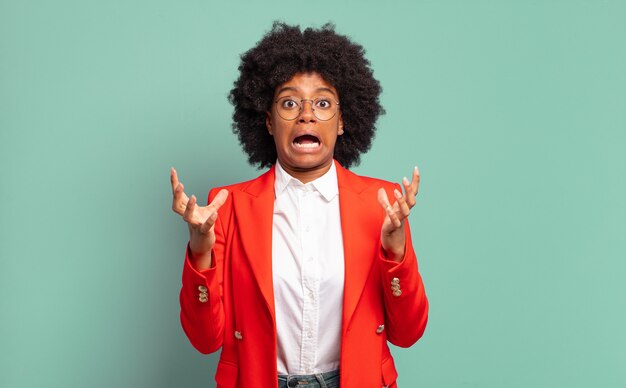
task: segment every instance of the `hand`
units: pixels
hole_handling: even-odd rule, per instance
[[[378,200],[380,204],[386,212],[386,216],[381,229],[381,244],[386,253],[388,258],[399,262],[404,255],[405,247],[405,242],[404,221],[410,215],[410,210],[416,203],[415,197],[418,191],[420,177],[418,168],[414,167],[412,179],[410,183],[406,177],[402,180],[405,193],[404,195],[394,188],[395,204],[391,205],[384,189],[380,188],[378,191]]]
[[[222,189],[209,205],[202,207],[197,205],[196,197],[193,194],[190,199],[184,192],[184,185],[179,182],[176,170],[172,167],[171,172],[171,184],[173,196],[172,209],[175,213],[179,214],[188,225],[190,236],[190,249],[194,257],[201,257],[208,258],[208,262],[201,266],[206,268],[210,267],[210,253],[215,243],[214,225],[218,215],[218,210],[225,202],[228,196],[228,190]]]

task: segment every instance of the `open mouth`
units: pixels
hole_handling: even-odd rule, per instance
[[[310,135],[301,135],[303,136],[299,136],[294,139],[293,143],[296,147],[301,148],[311,149],[316,148],[320,146],[320,141],[316,136]]]

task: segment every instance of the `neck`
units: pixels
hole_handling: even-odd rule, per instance
[[[318,166],[310,168],[302,168],[288,165],[280,162],[281,167],[291,176],[306,184],[322,176],[329,171],[329,170],[333,161],[332,159],[328,162]]]

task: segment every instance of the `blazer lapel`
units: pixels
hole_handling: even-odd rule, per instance
[[[272,268],[272,240],[274,197],[274,166],[268,172],[253,180],[240,192],[234,192],[233,197],[237,226],[239,230],[241,243],[246,253],[245,255],[260,290],[265,300],[272,317],[275,320]]]
[[[373,262],[371,255],[371,245],[363,240],[371,238],[369,231],[371,231],[371,220],[367,216],[370,210],[365,210],[367,206],[371,206],[371,201],[366,201],[362,198],[361,194],[367,187],[361,178],[340,166],[336,162],[338,182],[341,224],[344,249],[345,270],[342,327],[345,332],[357,305],[364,287]],[[364,228],[369,232],[363,233]]]
[[[272,269],[272,240],[275,172],[273,166],[269,171],[254,180],[240,192],[233,192],[233,197],[237,226],[240,232],[242,246],[246,252],[245,256],[273,319],[275,320],[275,314]],[[348,325],[357,305],[373,263],[371,255],[371,245],[362,240],[371,238],[371,220],[368,216],[369,211],[363,211],[367,206],[371,206],[371,201],[365,201],[360,194],[368,187],[361,178],[345,169],[335,162],[337,169],[341,224],[344,250],[345,273],[342,324],[344,332]]]

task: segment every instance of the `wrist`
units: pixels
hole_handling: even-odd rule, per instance
[[[382,253],[383,257],[387,260],[398,262],[401,262],[404,256],[405,252],[405,248],[403,247],[402,249],[398,250],[390,249],[386,249],[382,246]]]
[[[211,251],[198,252],[191,248],[190,245],[188,253],[189,260],[193,267],[198,271],[203,271],[211,268],[212,262],[212,258]]]

